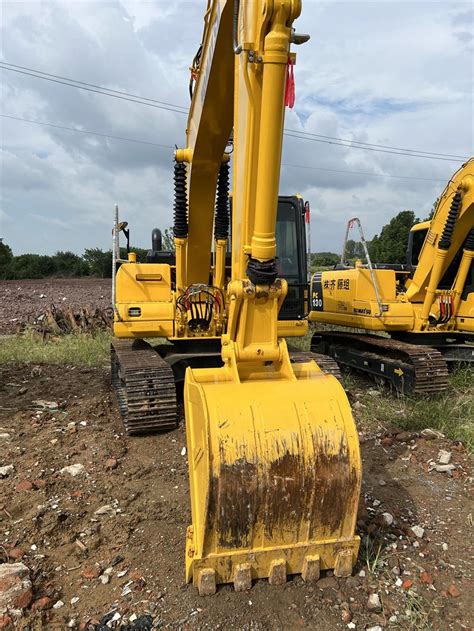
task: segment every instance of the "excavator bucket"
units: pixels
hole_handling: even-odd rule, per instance
[[[285,583],[287,575],[301,573],[305,581],[318,580],[320,570],[333,568],[337,576],[349,576],[356,561],[360,538],[354,534],[361,478],[361,467],[358,437],[348,401],[342,386],[334,377],[323,374],[314,361],[293,365],[291,378],[284,378],[269,365],[259,369],[249,364],[244,372],[230,371],[227,366],[217,369],[187,369],[185,385],[186,427],[189,463],[192,523],[187,532],[186,561],[186,578],[193,581],[202,595],[213,594],[220,583],[233,583],[237,590],[249,589],[253,579],[267,577],[272,584]]]

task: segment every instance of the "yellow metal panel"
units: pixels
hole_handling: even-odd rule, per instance
[[[416,232],[425,230],[429,229],[431,225],[431,221],[425,221],[414,225],[410,230],[412,232]]]
[[[114,336],[120,338],[132,338],[157,337],[168,338],[174,336],[174,321],[170,320],[160,322],[155,320],[147,321],[130,321],[118,322],[117,320],[114,324]]]
[[[279,338],[284,337],[301,337],[307,334],[309,326],[307,320],[294,320],[290,321],[278,321],[278,327],[277,329]]]
[[[330,324],[336,326],[344,326],[352,328],[357,328],[375,331],[407,331],[412,329],[414,320],[413,313],[404,317],[387,317],[377,318],[373,316],[354,315],[341,313],[330,313],[310,312],[310,321]],[[372,306],[372,312],[375,313],[377,307],[374,303]],[[406,307],[413,311],[409,305]]]
[[[119,269],[116,276],[116,297],[117,303],[125,302],[128,303],[171,301],[171,270],[170,266],[166,264],[136,263],[124,263]]]
[[[335,313],[342,312],[349,313],[353,312],[352,306],[356,300],[376,303],[376,292],[368,269],[355,268],[348,270],[339,270],[323,272],[321,276],[323,295],[324,311]],[[376,270],[375,272],[382,302],[394,302],[396,298],[395,291],[395,272],[391,270]]]
[[[383,307],[383,316],[378,318],[379,310],[375,289],[368,269],[362,268],[354,268],[347,270],[332,270],[321,273],[321,288],[322,292],[320,309],[313,309],[310,313],[309,317],[311,321],[356,328],[362,328],[375,331],[394,330],[410,330],[414,324],[414,316],[413,307],[410,303],[399,300],[396,294],[396,278],[394,270],[374,270]]]
[[[153,264],[125,263],[119,269],[116,276],[116,311],[114,315],[114,335],[118,337],[167,337],[174,335],[174,317],[175,313],[173,295],[171,288],[171,267],[166,264]],[[129,314],[129,308],[139,312],[138,316]]]
[[[134,322],[145,321],[159,321],[174,320],[174,306],[172,302],[137,302],[121,303],[117,304],[117,310],[120,317],[116,316],[116,321],[121,319],[121,320]],[[137,316],[129,316],[129,309],[134,309],[139,307],[141,315]]]
[[[463,331],[474,332],[474,293],[472,292],[465,297],[465,299],[460,301],[456,322],[457,326],[456,325],[457,330]]]

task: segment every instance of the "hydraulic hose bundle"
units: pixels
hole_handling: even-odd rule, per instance
[[[191,331],[207,331],[211,324],[214,314],[221,314],[225,307],[223,294],[220,288],[203,284],[197,284],[189,286],[186,290],[176,301],[177,306],[180,311],[187,316],[188,320],[187,324]]]
[[[439,297],[439,305],[440,313],[439,317],[436,322],[436,324],[446,324],[451,319],[453,311],[453,304],[454,306],[453,296],[448,292],[443,292]]]

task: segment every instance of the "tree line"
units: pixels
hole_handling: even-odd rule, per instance
[[[110,278],[112,273],[112,251],[95,248],[86,249],[82,255],[67,251],[59,251],[53,255],[23,254],[15,256],[8,245],[0,241],[0,279],[14,280],[50,277],[68,277],[91,276],[102,278]],[[409,231],[413,225],[419,221],[413,211],[402,211],[392,219],[382,229],[379,235],[375,235],[371,241],[367,242],[370,255],[373,263],[404,263]],[[340,261],[340,255],[332,252],[319,252],[311,255],[311,264],[312,268],[325,267],[332,267]],[[355,240],[347,240],[346,261],[353,261],[359,258],[364,259],[364,252],[361,243]],[[170,228],[163,233],[163,250],[173,249],[173,242]],[[137,261],[146,262],[147,249],[131,247],[131,251],[137,252]],[[126,258],[126,250],[121,248],[121,258]]]
[[[103,250],[99,248],[93,248],[85,249],[83,254],[79,255],[69,251],[58,251],[54,255],[24,254],[15,256],[9,246],[0,240],[0,279],[7,280],[35,279],[50,277],[75,277],[90,276],[102,278],[112,278],[112,250]],[[163,250],[174,250],[174,244],[171,228],[167,228],[162,235],[162,244]],[[147,248],[130,247],[130,251],[137,253],[137,262],[146,262]],[[127,259],[127,253],[125,248],[120,248],[120,258]]]
[[[34,279],[50,277],[72,277],[93,276],[101,278],[110,278],[112,274],[112,250],[104,251],[98,248],[86,249],[82,256],[69,251],[58,251],[54,255],[24,254],[14,256],[8,244],[0,243],[0,278],[8,280]],[[138,261],[145,261],[147,251],[141,248],[136,248]],[[126,250],[121,248],[121,258],[126,256]]]
[[[367,244],[370,257],[373,263],[405,263],[409,232],[413,225],[420,222],[413,211],[401,211],[384,226],[379,234],[375,235]],[[319,252],[311,255],[311,264],[312,268],[330,267],[340,262],[341,255],[331,252]],[[365,253],[361,242],[349,238],[346,245],[345,262],[352,262],[358,259],[365,260]]]

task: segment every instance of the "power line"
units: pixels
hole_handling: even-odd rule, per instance
[[[8,115],[4,114],[0,114],[1,117],[61,129],[79,133],[95,135],[102,137],[131,142],[161,147],[161,148],[174,149],[173,145],[167,145],[141,140],[128,138],[87,130],[59,125]],[[381,177],[416,180],[427,181],[445,181],[440,179],[428,178],[423,178],[412,176],[406,176],[391,174],[386,174],[363,172],[348,170],[342,170],[311,166],[282,163],[282,166],[292,168],[324,171],[345,174],[359,175],[375,177]]]
[[[102,86],[77,80],[62,76],[44,72],[26,67],[1,61],[0,63],[3,68],[9,70],[4,66],[11,66],[11,69],[16,68],[33,72],[37,74],[64,80],[70,82],[76,83],[101,90],[103,90],[121,95],[130,97],[163,105],[174,108],[179,108],[185,110],[183,113],[187,114],[188,108],[154,99],[149,98],[134,94],[112,89]]]
[[[343,142],[353,143],[366,146],[374,147],[378,147],[386,149],[392,149],[398,151],[405,151],[446,157],[459,158],[463,160],[469,159],[467,157],[456,155],[437,152],[431,152],[420,150],[396,147],[378,144],[363,142],[349,139],[345,139],[302,131],[289,129],[285,129],[286,132],[294,133],[309,136]]]
[[[352,149],[360,149],[368,151],[378,152],[396,155],[402,155],[404,156],[438,160],[454,162],[460,160],[454,160],[451,158],[437,157],[429,155],[423,155],[405,152],[401,152],[381,149],[344,144],[339,142],[310,137],[294,135],[290,133],[285,133],[286,136],[298,139],[345,147]],[[462,161],[466,160],[468,158],[463,158]]]
[[[165,106],[134,99],[116,94],[91,88],[85,86],[79,85],[37,74],[30,73],[25,71],[4,66],[0,64],[0,68],[11,71],[56,83],[65,85],[79,89],[100,94],[122,100],[136,103],[156,108],[170,111],[182,114],[187,114],[184,111]]]
[[[404,179],[427,181],[445,182],[445,180],[438,179],[432,178],[424,178],[412,176],[405,176],[390,174],[376,173],[362,172],[347,170],[341,170],[319,167],[310,166],[304,165],[300,165],[288,164],[282,163],[282,166],[294,168],[314,170],[324,171],[338,173],[352,174],[376,177],[382,177]]]
[[[70,127],[39,121],[4,114],[0,114],[1,117],[7,118],[30,123],[76,132],[108,138],[130,142],[137,143],[171,149],[175,148],[171,145],[161,144],[147,141],[116,136],[108,134],[93,131]]]
[[[65,85],[132,102],[186,115],[188,110],[183,106],[164,102],[134,94],[111,89],[101,86],[61,76],[6,62],[0,62],[0,68]],[[290,129],[284,129],[285,136],[306,140],[347,147],[353,149],[362,149],[371,151],[416,157],[449,161],[454,158],[464,161],[469,158],[456,155],[395,147],[373,143],[368,143],[328,136]]]

